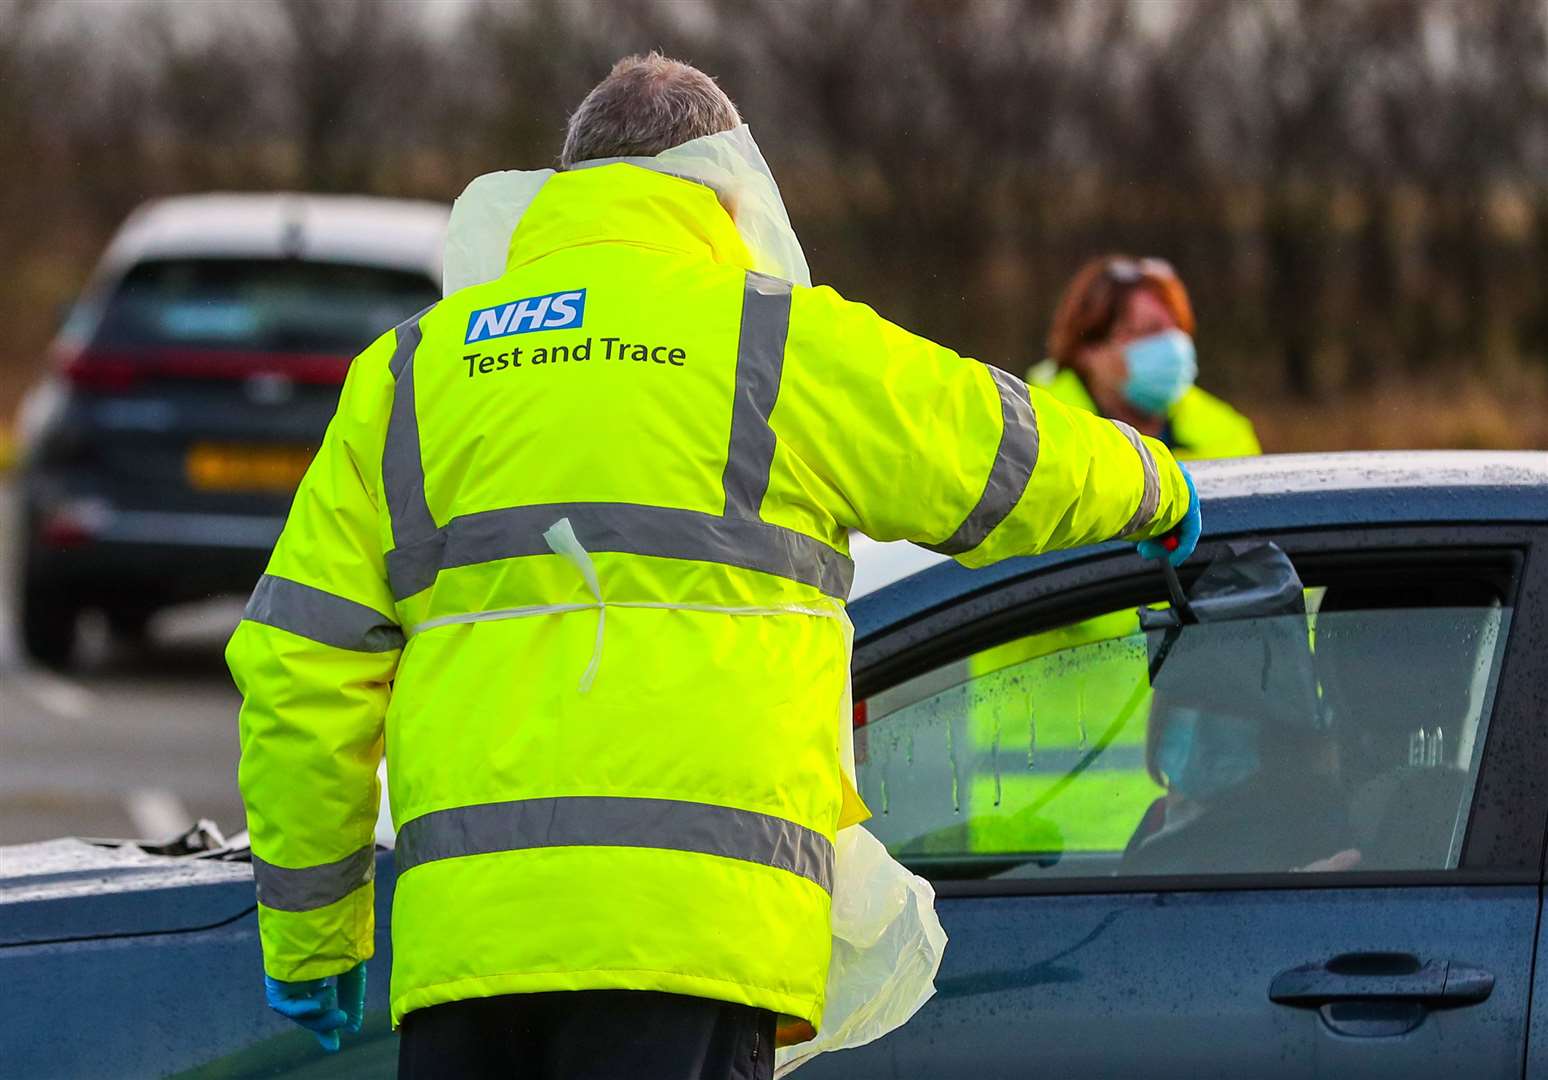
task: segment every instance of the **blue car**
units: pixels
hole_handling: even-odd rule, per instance
[[[901,861],[932,882],[949,943],[932,998],[905,1027],[865,1047],[820,1056],[798,1070],[805,1079],[922,1077],[1514,1078],[1548,1076],[1548,978],[1534,965],[1540,949],[1548,775],[1548,454],[1399,453],[1271,457],[1197,465],[1206,533],[1176,592],[1158,568],[1117,542],[969,571],[915,547],[857,542],[854,673],[857,774],[875,833]],[[65,841],[0,849],[0,1058],[12,1076],[392,1076],[397,1048],[386,1021],[391,852],[378,853],[378,942],[366,1029],[333,1058],[262,1006],[251,875],[242,850],[196,830],[169,851]]]

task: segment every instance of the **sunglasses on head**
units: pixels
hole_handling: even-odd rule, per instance
[[[1175,271],[1171,264],[1163,259],[1150,257],[1136,259],[1119,257],[1108,260],[1104,267],[1104,274],[1114,283],[1122,285],[1131,285],[1147,279],[1161,278],[1166,279],[1175,278]]]

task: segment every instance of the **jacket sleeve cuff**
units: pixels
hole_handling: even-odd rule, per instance
[[[1158,439],[1136,434],[1132,441],[1141,457],[1146,484],[1134,516],[1119,537],[1131,541],[1149,539],[1166,534],[1178,526],[1188,513],[1192,498],[1180,469],[1170,450]]]
[[[299,912],[276,910],[259,903],[258,918],[266,973],[274,979],[293,982],[321,978],[347,971],[374,954],[374,884],[368,882],[326,907]]]

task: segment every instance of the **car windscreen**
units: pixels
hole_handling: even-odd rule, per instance
[[[438,285],[425,274],[388,268],[288,259],[181,258],[144,261],[131,268],[107,297],[90,340],[95,349],[200,348],[306,354],[354,355],[383,332],[439,298]]]

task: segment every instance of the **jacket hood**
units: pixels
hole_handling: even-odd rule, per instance
[[[775,182],[746,125],[687,142],[652,157],[609,158],[583,162],[562,175],[553,169],[493,172],[474,179],[455,202],[448,229],[443,270],[444,293],[497,279],[509,266],[569,244],[630,239],[630,216],[644,214],[652,218],[652,235],[659,233],[663,210],[670,231],[698,234],[699,246],[708,243],[718,258],[804,285],[811,283],[809,270]],[[676,185],[614,183],[627,175],[618,165],[630,166],[702,186],[711,199],[696,197]],[[590,187],[586,199],[561,204],[539,196],[557,179],[549,196],[567,189],[579,194],[576,184],[593,170],[601,170],[609,179]],[[527,215],[536,202],[544,217],[562,205],[561,221],[540,223]],[[742,242],[740,254],[719,235],[722,217]]]

